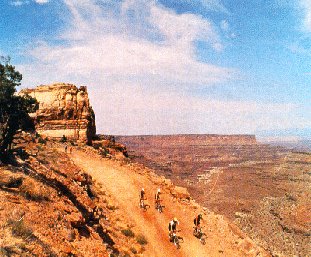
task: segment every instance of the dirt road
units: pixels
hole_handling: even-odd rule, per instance
[[[165,208],[163,213],[159,213],[154,209],[153,198],[158,186],[145,175],[128,168],[127,166],[122,166],[115,162],[97,157],[92,157],[81,151],[74,151],[71,156],[76,165],[80,167],[97,181],[103,184],[105,190],[110,194],[114,196],[121,211],[135,225],[135,229],[144,234],[148,242],[143,256],[154,257],[205,257],[228,256],[232,257],[237,256],[263,256],[256,251],[248,249],[248,255],[243,249],[243,240],[231,231],[226,220],[219,216],[211,214],[204,216],[203,226],[206,226],[205,231],[207,235],[207,244],[203,245],[192,234],[192,221],[198,211],[190,205],[180,203],[175,200],[166,192],[163,197]],[[184,242],[179,250],[168,240],[168,223],[173,217],[177,217],[180,222],[180,235],[184,238]],[[139,193],[142,187],[144,187],[151,207],[146,213],[139,209]]]

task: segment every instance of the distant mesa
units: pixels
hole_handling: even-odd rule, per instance
[[[69,139],[90,144],[96,132],[95,115],[93,110],[89,102],[89,99],[86,87],[82,86],[79,88],[72,84],[60,83],[49,85],[41,85],[33,89],[24,89],[18,94],[27,94],[37,99],[39,103],[39,108],[35,113],[29,114],[34,120],[37,132],[42,135],[54,138],[60,138],[64,136]]]
[[[162,135],[150,136],[146,135],[136,136],[117,136],[115,139],[126,145],[136,145],[134,144],[143,145],[167,147],[173,144],[176,146],[181,145],[179,146],[191,145],[195,146],[206,145],[250,145],[257,144],[257,141],[255,135],[229,135],[207,134],[195,134],[185,135],[182,134],[178,135]]]

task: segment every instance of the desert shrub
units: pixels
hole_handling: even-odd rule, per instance
[[[133,254],[137,254],[139,252],[135,249],[137,248],[131,247],[130,249]]]
[[[34,183],[34,182],[29,180],[22,184],[22,185],[20,188],[20,192],[26,199],[36,201],[45,201],[49,200],[50,191],[48,190],[44,187]]]
[[[44,148],[40,145],[37,145],[37,150],[39,151],[43,151]]]
[[[293,201],[295,201],[296,203],[297,199],[294,195],[293,195],[289,193],[286,193],[285,196],[286,196],[288,200]]]
[[[40,138],[39,136],[38,143],[43,144],[45,145],[46,143],[46,139],[44,139],[41,137]]]
[[[137,234],[136,241],[141,245],[146,245],[148,242],[144,235],[140,234],[138,236]]]
[[[130,229],[124,229],[120,231],[126,236],[129,237],[134,237],[135,236],[134,232]]]
[[[110,210],[114,211],[118,209],[118,207],[113,205],[109,205],[106,207]]]
[[[40,154],[37,158],[38,161],[43,164],[49,164],[48,157],[46,154],[41,154],[40,152]]]
[[[110,153],[108,149],[104,147],[101,147],[100,149],[100,153],[103,157],[107,157]]]
[[[21,177],[10,177],[10,178],[6,186],[9,188],[17,188],[21,186],[23,182],[23,178]]]
[[[60,141],[60,142],[64,143],[67,142],[67,137],[64,135],[63,135]]]
[[[6,175],[2,175],[0,179],[0,186],[6,187],[9,188],[17,188],[21,186],[23,182],[23,178],[21,177],[15,177]]]
[[[33,234],[33,232],[31,228],[27,227],[24,223],[22,219],[20,220],[15,220],[9,219],[7,222],[8,224],[11,228],[13,236],[24,238],[24,239],[27,238],[31,237]]]

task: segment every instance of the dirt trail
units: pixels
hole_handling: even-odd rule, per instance
[[[168,194],[164,194],[163,199],[165,207],[164,212],[160,214],[154,209],[153,196],[158,186],[153,183],[147,176],[134,171],[125,166],[121,166],[115,162],[95,157],[91,157],[82,151],[74,151],[71,156],[75,164],[91,175],[94,179],[103,184],[105,190],[109,193],[114,196],[121,211],[135,225],[134,229],[139,231],[146,236],[148,243],[143,256],[154,257],[174,257],[178,256],[183,257],[188,257],[245,256],[256,256],[258,253],[246,255],[240,248],[241,239],[230,230],[226,221],[215,215],[206,215],[203,224],[205,231],[208,237],[206,245],[201,245],[197,238],[192,235],[192,221],[197,212],[193,207],[177,202]],[[179,250],[168,240],[168,223],[173,217],[177,217],[180,222],[181,236],[184,237],[184,242]],[[142,187],[144,187],[151,207],[146,213],[139,209],[139,193]]]

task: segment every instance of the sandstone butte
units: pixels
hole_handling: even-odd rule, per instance
[[[39,103],[39,109],[34,113],[29,115],[34,119],[36,130],[39,134],[53,138],[60,138],[64,136],[69,139],[72,139],[81,142],[85,142],[91,145],[92,139],[96,132],[95,119],[95,114],[90,104],[86,86],[82,86],[78,89],[75,85],[63,83],[57,83],[50,85],[41,85],[33,89],[23,89],[19,94],[23,95],[27,94],[37,99]]]

